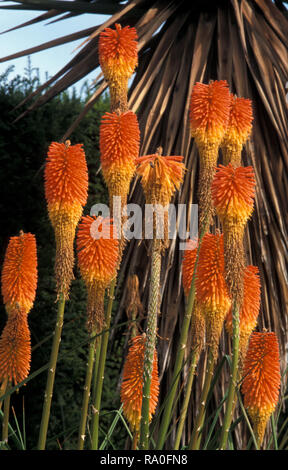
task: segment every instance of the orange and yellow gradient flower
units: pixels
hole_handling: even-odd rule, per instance
[[[105,78],[109,85],[111,97],[111,109],[119,108],[123,111],[127,110],[127,99],[128,81],[138,64],[137,42],[138,36],[135,28],[127,26],[122,28],[121,25],[116,23],[115,29],[107,28],[100,34],[98,47],[99,55],[99,62]]]
[[[119,246],[118,239],[114,238],[113,225],[110,219],[105,219],[101,217],[97,217],[83,216],[79,226],[77,236],[78,265],[80,270],[81,275],[86,285],[88,294],[87,311],[88,316],[87,325],[89,332],[98,333],[102,331],[104,322],[104,300],[105,290],[116,276],[116,271],[118,259]]]
[[[191,97],[189,118],[190,122],[191,134],[194,138],[199,151],[200,161],[200,167],[198,192],[199,202],[199,216],[200,234],[203,227],[206,228],[211,222],[213,211],[211,200],[211,184],[217,163],[219,147],[224,136],[228,125],[231,100],[228,85],[224,79],[220,81],[212,81],[208,84],[196,83],[193,88]]]
[[[244,363],[243,373],[242,392],[244,396],[244,405],[247,410],[252,422],[255,435],[259,448],[262,444],[266,427],[271,414],[275,411],[279,396],[280,382],[280,370],[279,347],[277,337],[274,332],[255,332],[251,335],[248,348]]]
[[[240,370],[242,367],[248,345],[250,335],[257,324],[257,319],[259,312],[260,306],[261,284],[260,285],[259,271],[257,267],[249,265],[245,267],[244,276],[244,293],[242,306],[239,313],[240,325],[239,324],[240,332],[239,352],[240,354]],[[231,337],[233,336],[232,315],[232,309],[230,309],[226,318],[225,323],[226,329]]]
[[[224,259],[224,251],[223,234],[214,234],[206,233],[203,238],[199,254],[199,259],[197,269],[196,284],[195,282],[197,303],[205,319],[206,329],[206,340],[211,349],[213,356],[215,362],[218,356],[218,346],[223,325],[226,316],[231,305],[231,301],[225,280]]]
[[[25,233],[21,231],[19,236],[15,236],[10,238],[4,259],[1,278],[1,286],[4,304],[8,315],[15,310],[23,313],[28,314],[32,307],[35,299],[37,283],[37,255],[36,240],[34,235],[30,233]]]
[[[16,385],[27,377],[30,371],[31,349],[30,333],[28,323],[28,319],[27,314],[16,310],[14,310],[9,314],[7,322],[2,332],[0,339],[0,382],[13,383]]]
[[[113,207],[113,196],[121,197],[121,207],[125,206],[130,185],[136,169],[136,159],[139,155],[140,135],[139,127],[137,117],[131,110],[123,113],[114,112],[110,113],[106,112],[102,118],[100,129],[100,156],[103,176],[109,192],[111,210]]]
[[[76,228],[82,214],[83,207],[86,203],[88,194],[88,173],[84,150],[82,144],[70,145],[70,140],[65,143],[52,142],[49,148],[47,158],[45,170],[45,192],[48,208],[49,217],[55,232],[56,247],[55,270],[57,298],[61,292],[66,300],[69,296],[69,291],[71,282],[73,278],[74,254],[74,249],[73,245],[74,241]]]
[[[25,233],[21,231],[19,236],[11,237],[6,251],[2,270],[1,283],[3,299],[8,316],[7,322],[2,332],[0,339],[0,383],[12,383],[17,384],[26,378],[29,375],[31,354],[30,335],[28,324],[28,314],[32,307],[35,299],[37,284],[37,257],[36,240],[34,235],[30,233]]]
[[[241,154],[243,146],[249,137],[252,129],[253,113],[251,100],[235,96],[231,93],[231,106],[228,125],[225,135],[221,144],[221,147],[223,155],[223,162],[226,166],[230,161],[233,166],[241,166]]]
[[[143,391],[143,377],[144,357],[145,343],[146,339],[144,335],[134,337],[131,341],[131,343],[124,366],[122,383],[121,386],[121,401],[123,405],[123,411],[124,415],[128,421],[132,432],[138,432],[140,427],[142,403]],[[149,420],[151,420],[157,406],[159,393],[159,384],[157,358],[157,353],[155,349],[154,353],[153,368],[152,372],[150,393],[149,414]]]
[[[252,167],[234,167],[230,162],[227,166],[219,165],[216,171],[211,190],[213,202],[217,213],[223,225],[225,253],[225,262],[226,278],[230,292],[235,299],[237,303],[241,304],[243,299],[243,279],[245,264],[243,244],[243,238],[245,226],[253,211],[255,188],[255,179],[254,172]]]

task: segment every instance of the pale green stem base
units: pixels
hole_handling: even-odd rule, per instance
[[[65,300],[63,294],[60,294],[60,297],[58,303],[57,319],[55,328],[54,333],[51,353],[48,373],[45,392],[44,397],[44,402],[41,421],[38,444],[38,450],[44,450],[46,445],[47,432],[48,428],[53,391],[55,376],[56,367],[61,336],[63,324],[65,305]]]
[[[194,350],[191,360],[185,394],[181,410],[180,415],[174,446],[174,450],[179,450],[180,442],[183,430],[186,417],[192,389],[195,373],[196,368],[199,356],[199,351]]]
[[[205,418],[206,410],[207,399],[211,384],[213,375],[214,367],[214,360],[213,355],[212,348],[209,347],[208,354],[206,370],[204,384],[201,394],[200,401],[200,406],[199,410],[193,429],[191,439],[189,445],[189,450],[199,450],[201,442],[202,434],[203,427]]]
[[[93,371],[94,362],[95,354],[95,348],[96,338],[92,339],[89,344],[88,355],[88,359],[86,371],[86,376],[85,380],[83,397],[81,415],[79,430],[78,438],[78,442],[77,449],[79,450],[83,450],[85,441],[86,431],[87,415],[89,403],[91,386]],[[91,337],[95,336],[95,332],[92,332]]]
[[[100,335],[97,340],[97,344],[95,354],[94,365],[93,376],[92,395],[92,401],[94,404],[95,400],[97,388],[97,386],[98,372],[99,362],[101,350],[101,342],[102,338]]]

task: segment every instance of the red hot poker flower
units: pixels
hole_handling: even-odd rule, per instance
[[[10,238],[6,252],[3,265],[1,280],[2,293],[5,306],[8,314],[15,310],[27,314],[32,307],[35,299],[37,283],[37,259],[36,240],[34,234],[20,232],[20,236],[15,236]]]
[[[105,78],[109,84],[111,99],[111,109],[115,109],[118,107],[123,111],[128,109],[127,100],[128,80],[132,75],[138,63],[137,42],[137,33],[135,28],[127,26],[123,28],[116,22],[115,29],[107,28],[100,34],[98,50],[99,50],[99,62]]]
[[[104,312],[103,307],[105,290],[117,274],[116,273],[119,246],[117,238],[113,238],[113,225],[109,219],[86,216],[82,218],[78,229],[77,240],[78,263],[82,277],[86,285],[88,292],[88,304],[87,308],[88,314],[88,327],[89,331],[100,332],[103,327],[103,316]]]
[[[82,213],[83,207],[86,203],[88,195],[88,173],[84,150],[83,151],[82,144],[71,145],[68,140],[65,144],[54,142],[50,145],[48,152],[45,170],[45,192],[48,208],[49,217],[55,232],[56,246],[55,271],[56,281],[57,297],[62,292],[66,300],[69,295],[70,284],[73,278],[74,250],[73,246],[76,227],[80,219]]]
[[[123,411],[125,416],[128,421],[132,431],[139,431],[140,426],[143,391],[143,373],[144,361],[145,335],[137,336],[132,339],[128,354],[125,363],[123,373],[123,378],[121,388],[121,401],[123,405]],[[149,414],[149,419],[151,419],[157,407],[159,391],[159,384],[157,358],[157,353],[155,349],[154,353],[154,357],[150,391]]]
[[[0,383],[5,381],[13,383],[16,385],[28,376],[30,368],[31,351],[30,336],[27,314],[17,310],[13,310],[9,315],[6,325],[3,330],[0,339]]]
[[[241,154],[242,148],[251,133],[253,116],[251,100],[235,96],[231,93],[231,106],[228,125],[224,138],[221,144],[223,154],[224,164],[226,165],[230,162],[235,166],[241,166]]]
[[[214,234],[207,233],[203,238],[200,250],[197,269],[196,284],[196,295],[197,303],[205,318],[206,326],[207,343],[211,346],[215,361],[218,355],[218,346],[224,320],[231,305],[231,301],[225,280],[224,259],[224,253],[223,234]]]
[[[242,390],[244,397],[244,405],[247,409],[253,424],[255,434],[259,447],[262,444],[267,422],[272,413],[275,411],[279,396],[280,382],[280,368],[279,347],[277,338],[274,332],[255,332],[251,335],[248,348],[244,363],[243,374]]]

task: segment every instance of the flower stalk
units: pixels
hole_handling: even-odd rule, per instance
[[[99,443],[99,419],[100,413],[102,392],[104,377],[105,366],[109,336],[110,332],[109,328],[110,328],[112,310],[114,297],[114,293],[116,285],[116,277],[111,283],[108,292],[108,302],[105,320],[105,330],[102,335],[100,353],[97,374],[97,380],[95,383],[97,386],[96,390],[93,393],[94,399],[92,403],[92,422],[91,426],[92,430],[91,443],[91,450],[97,450]]]
[[[83,450],[85,441],[86,431],[87,414],[89,405],[90,393],[95,357],[95,353],[96,341],[95,334],[93,331],[90,336],[90,339],[88,351],[88,357],[86,371],[86,375],[84,387],[84,391],[83,395],[81,413],[80,424],[79,428],[77,450]]]
[[[180,443],[183,430],[186,417],[192,389],[195,373],[197,365],[199,358],[199,352],[194,349],[192,355],[188,375],[187,383],[183,403],[181,409],[179,421],[174,444],[174,450],[179,450]]]
[[[195,282],[200,249],[206,228],[207,218],[202,225],[202,230],[199,236],[199,240],[192,278],[186,305],[180,336],[171,383],[171,386],[168,395],[158,435],[157,445],[157,449],[161,450],[164,445],[168,429],[171,419],[173,406],[175,403],[175,398],[180,377],[186,347],[191,319],[196,295]]]
[[[54,332],[48,372],[46,385],[44,397],[44,401],[41,421],[38,442],[38,450],[45,450],[48,427],[49,422],[51,405],[52,401],[53,391],[57,361],[59,349],[64,318],[65,303],[65,299],[63,294],[61,293],[59,297],[56,323]]]
[[[233,328],[232,343],[232,367],[228,391],[226,406],[226,410],[222,427],[221,432],[219,450],[225,450],[227,445],[228,436],[229,430],[233,417],[234,408],[235,404],[235,396],[237,391],[238,373],[239,352],[240,334],[240,327],[239,329],[240,322],[239,311],[239,307],[238,303],[234,301],[233,305],[232,314],[232,324]]]
[[[149,450],[149,427],[150,393],[154,353],[156,345],[157,321],[159,306],[160,275],[161,273],[161,240],[154,239],[153,242],[152,252],[151,273],[148,308],[148,315],[146,331],[145,352],[144,357],[143,380],[143,392],[141,416],[140,439],[139,448],[142,450]]]
[[[207,363],[203,388],[201,392],[200,402],[200,406],[195,423],[193,429],[189,445],[189,450],[199,450],[201,442],[202,432],[205,419],[207,400],[212,380],[215,363],[213,347],[209,346],[207,353]]]

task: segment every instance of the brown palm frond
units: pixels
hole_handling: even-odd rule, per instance
[[[288,72],[288,22],[285,2],[268,0],[220,0],[213,2],[205,0],[186,1],[182,0],[137,0],[122,4],[113,0],[88,4],[96,8],[101,5],[111,6],[112,17],[105,24],[98,26],[73,59],[35,93],[38,97],[25,112],[31,111],[98,67],[98,35],[103,28],[117,22],[123,25],[136,26],[139,38],[139,64],[129,92],[129,107],[137,114],[141,131],[141,155],[152,153],[161,145],[165,154],[184,155],[187,171],[182,188],[174,203],[197,203],[198,151],[190,135],[188,116],[191,91],[196,81],[208,83],[210,79],[227,80],[233,93],[252,100],[254,118],[252,135],[242,153],[243,165],[253,165],[257,182],[257,189],[254,212],[245,234],[247,264],[257,265],[260,273],[262,298],[259,325],[275,332],[279,340],[283,369],[285,365],[288,338],[287,311],[288,301],[287,264],[288,122],[287,90]],[[168,339],[159,341],[159,372],[162,379],[161,392],[164,396],[168,389],[184,311],[184,300],[180,277],[182,257],[178,240],[172,240],[163,260],[161,314],[159,324],[159,337]],[[141,242],[132,239],[126,250],[119,276],[126,279],[134,272],[138,275],[141,288],[141,298],[144,309],[148,299],[149,255],[149,241]],[[138,183],[132,186],[131,199],[135,203],[143,204],[143,193]],[[124,300],[126,295],[125,285],[115,323],[124,319]],[[216,389],[214,398],[221,397],[228,376],[223,375],[221,389]],[[221,349],[227,350],[228,338],[223,334]],[[202,378],[204,364],[201,358],[197,377]],[[195,387],[193,400],[196,405],[200,390]],[[45,4],[55,7],[68,2],[47,2]],[[69,2],[71,12],[76,12],[76,4],[81,2]],[[18,5],[27,7],[28,3],[24,2]],[[193,419],[190,412],[188,423]],[[186,439],[190,437],[188,428]],[[243,439],[238,435],[238,443]]]

